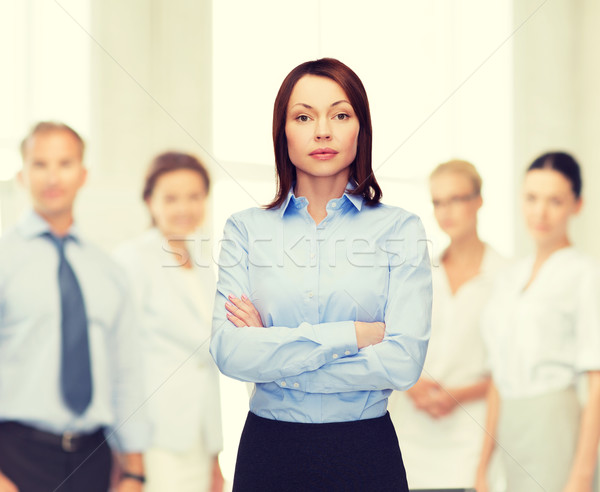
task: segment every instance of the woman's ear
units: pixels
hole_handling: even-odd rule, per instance
[[[478,210],[482,207],[483,203],[483,199],[480,193],[475,199],[476,200],[477,210]]]

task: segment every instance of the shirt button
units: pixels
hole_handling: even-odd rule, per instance
[[[339,358],[338,357],[338,354],[336,354],[334,353],[332,357],[335,359]]]
[[[281,384],[282,388],[283,387],[287,386],[287,384],[284,380]]]
[[[331,202],[331,206],[332,208],[336,208],[337,206],[337,202],[333,202],[332,204]]]
[[[345,353],[345,355],[350,355],[351,352],[348,350],[346,350]]]
[[[296,388],[300,387],[299,386],[299,382],[298,384],[297,382],[292,385]]]
[[[312,291],[308,293],[308,297],[311,298],[315,295],[314,294]]]

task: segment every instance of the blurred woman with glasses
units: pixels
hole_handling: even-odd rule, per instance
[[[425,488],[472,487],[481,450],[485,420],[485,397],[489,383],[484,346],[480,333],[479,319],[482,307],[488,298],[493,278],[506,262],[495,250],[480,239],[477,230],[477,216],[483,202],[481,195],[482,180],[474,166],[467,161],[453,160],[437,166],[430,176],[430,187],[435,217],[440,227],[449,237],[450,243],[434,261],[433,274],[434,295],[431,339],[422,374],[416,385],[404,393],[395,392],[391,400],[390,411],[401,443],[411,488]]]

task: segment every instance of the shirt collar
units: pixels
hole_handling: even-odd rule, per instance
[[[280,216],[283,217],[290,206],[294,206],[296,208],[302,208],[308,203],[307,199],[303,197],[296,197],[293,191],[294,185],[292,185],[289,190],[286,198],[280,208]],[[354,190],[357,186],[350,180],[347,185],[346,190],[343,195],[339,200],[348,200],[360,213],[364,202],[362,195],[357,195],[349,194],[347,190]]]
[[[21,235],[28,239],[32,239],[40,236],[46,233],[51,233],[50,227],[47,221],[34,210],[31,210],[24,215],[17,224],[17,228]],[[74,223],[66,234],[77,242],[80,242],[80,235],[77,227]]]

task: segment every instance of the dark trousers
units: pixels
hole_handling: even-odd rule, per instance
[[[89,436],[77,438],[74,446],[66,446],[72,450],[66,450],[58,435],[55,440],[52,434],[38,431],[30,427],[12,422],[0,423],[0,469],[4,475],[14,482],[20,492],[104,492],[108,491],[112,458],[111,452],[101,431]]]
[[[379,418],[349,422],[313,424],[284,422],[261,418],[249,412],[239,446],[233,488],[235,492],[408,492],[408,486],[398,441],[389,414]]]

